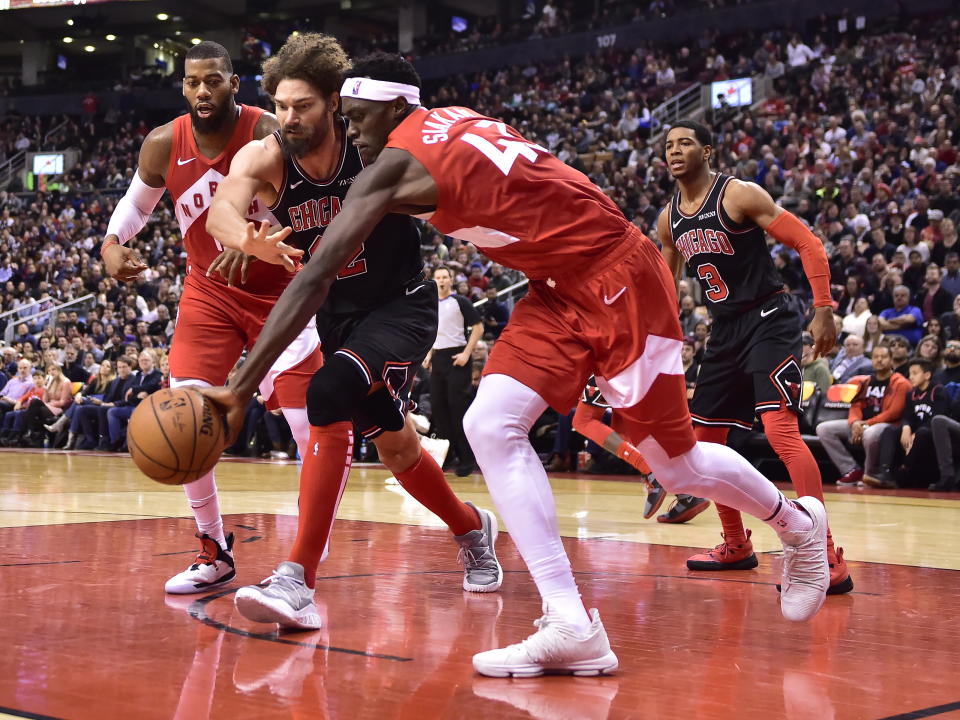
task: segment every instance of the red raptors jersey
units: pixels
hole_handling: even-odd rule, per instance
[[[437,208],[428,221],[442,232],[472,242],[488,257],[537,279],[570,272],[602,255],[621,240],[631,226],[616,205],[581,173],[562,163],[545,149],[525,139],[511,127],[462,107],[447,107],[428,110],[422,108],[412,113],[390,134],[386,146],[409,151],[429,172],[438,188]]]
[[[208,209],[218,186],[228,172],[232,159],[239,149],[254,138],[254,130],[263,112],[260,108],[239,105],[239,119],[229,143],[216,158],[208,159],[199,151],[193,133],[189,114],[174,119],[173,143],[166,178],[166,186],[174,201],[175,211],[188,256],[188,272],[204,273],[223,248],[205,229]],[[259,295],[279,296],[293,276],[281,266],[258,261],[251,266],[248,283],[239,285],[242,290]],[[255,198],[247,214],[248,219],[276,221],[266,208]],[[227,282],[215,272],[209,278],[223,284]]]

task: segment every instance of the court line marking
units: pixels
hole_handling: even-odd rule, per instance
[[[6,717],[27,718],[33,720],[62,720],[61,718],[54,716],[47,715],[11,708],[0,706],[0,717]]]
[[[675,579],[708,582],[745,584],[772,587],[776,588],[776,583],[716,576],[676,575],[657,573],[624,573],[605,571],[579,571],[573,570],[574,576],[600,576]],[[352,574],[329,576],[317,576],[316,581],[379,577],[389,577],[401,575],[428,575],[461,574],[461,571],[449,570],[435,570],[433,571],[420,571]],[[884,594],[855,590],[845,595],[858,595],[883,597]],[[529,572],[525,570],[503,570],[503,574],[525,574]]]
[[[607,536],[581,537],[561,536],[561,540],[580,541],[598,540],[604,542],[620,542],[632,545],[644,545],[669,548],[678,548],[696,551],[701,548],[690,546],[683,546],[651,541],[626,540],[618,536]],[[900,567],[949,572],[960,572],[959,568],[947,568],[906,563],[883,562],[863,560],[854,560],[850,562],[863,565]],[[447,532],[444,528],[427,525],[388,522],[377,520],[338,518],[339,523],[347,522],[392,525]],[[97,524],[104,521],[89,520],[75,523],[48,523],[33,525],[0,526],[0,530],[17,530],[27,528],[70,527],[86,524]],[[130,522],[142,520],[173,520],[184,521],[193,519],[180,516],[149,516],[129,514]],[[27,512],[38,513],[59,512],[66,513],[129,516],[121,513],[92,513],[81,511],[14,510],[9,512]],[[157,557],[191,553],[195,550],[185,550],[157,554],[153,555]],[[283,513],[253,513],[255,514],[291,518],[297,516]],[[765,555],[775,555],[783,552],[780,550],[760,552]],[[501,533],[509,535],[509,531],[501,529]],[[240,524],[233,524],[237,527],[248,527]],[[662,577],[689,577],[668,575]],[[251,513],[238,513],[243,516]],[[0,507],[0,513],[5,511]]]
[[[953,711],[954,710],[960,710],[960,701],[945,704],[885,717],[878,720],[918,720]]]
[[[240,588],[230,588],[195,600],[186,610],[189,615],[200,622],[215,629],[244,637],[291,645],[330,651],[398,662],[410,662],[413,658],[365,651],[291,640],[281,637],[278,631],[267,633],[256,633],[242,630],[210,618],[206,613],[205,606],[214,600],[236,592]]]

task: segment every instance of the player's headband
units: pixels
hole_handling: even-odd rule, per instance
[[[411,105],[420,105],[420,89],[415,86],[402,83],[378,80],[365,77],[355,77],[345,79],[340,92],[341,96],[376,101],[391,101],[399,97],[403,98]]]

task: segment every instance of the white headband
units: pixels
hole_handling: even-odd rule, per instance
[[[363,77],[354,77],[345,79],[340,92],[341,96],[376,101],[391,101],[399,97],[404,98],[410,105],[420,105],[420,89],[412,85],[379,80]]]

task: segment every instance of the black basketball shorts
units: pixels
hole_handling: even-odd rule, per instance
[[[322,312],[317,315],[317,327],[325,360],[336,354],[351,360],[366,378],[370,387],[382,381],[383,387],[366,396],[357,408],[352,419],[358,432],[366,439],[374,439],[387,429],[401,428],[410,404],[410,393],[417,370],[435,341],[438,327],[438,295],[436,285],[432,280],[418,280],[411,283],[398,294],[372,310],[348,315],[328,315]]]
[[[717,318],[713,324],[697,380],[690,408],[694,424],[751,428],[755,417],[769,410],[776,410],[783,406],[799,414],[802,377],[800,364],[801,350],[802,317],[793,299],[781,292],[760,305],[731,318]]]

